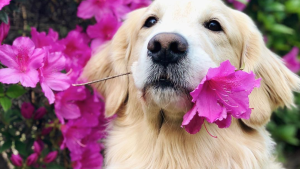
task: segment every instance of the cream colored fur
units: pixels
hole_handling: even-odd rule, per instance
[[[106,116],[110,117],[117,113],[117,117],[108,125],[108,136],[105,142],[105,169],[283,169],[282,165],[277,163],[273,153],[274,143],[265,128],[270,118],[272,111],[280,106],[293,106],[293,90],[299,90],[300,79],[284,66],[279,57],[266,48],[261,35],[249,17],[242,13],[226,7],[220,0],[156,0],[150,7],[132,12],[117,33],[112,41],[105,45],[101,51],[93,56],[85,68],[83,76],[90,80],[94,80],[133,71],[134,76],[125,76],[93,85],[104,96],[106,104]],[[222,61],[229,60],[238,68],[245,62],[245,71],[254,71],[258,78],[262,78],[261,87],[254,90],[250,97],[250,107],[254,108],[250,120],[238,120],[234,119],[230,127],[226,129],[220,129],[214,124],[205,123],[209,132],[218,137],[217,139],[213,138],[203,129],[195,135],[190,134],[180,127],[183,116],[191,106],[189,98],[172,94],[168,95],[170,102],[166,104],[157,103],[157,101],[165,102],[162,95],[155,96],[150,92],[145,93],[135,84],[142,83],[143,75],[139,69],[139,64],[149,64],[140,58],[144,57],[145,45],[152,36],[160,32],[173,32],[181,33],[192,43],[201,48],[208,58],[202,59],[211,60],[211,64],[219,65]],[[221,34],[214,34],[203,28],[203,22],[213,16],[219,18],[225,33]],[[146,19],[153,14],[162,19],[152,28],[145,30],[142,27]],[[201,69],[193,70],[198,67],[192,64],[191,74],[201,70],[200,74],[206,74]],[[190,85],[200,84],[201,79],[190,79]],[[191,55],[192,60],[197,60],[196,55]],[[177,105],[184,103],[184,107]],[[207,70],[206,66],[201,68]]]

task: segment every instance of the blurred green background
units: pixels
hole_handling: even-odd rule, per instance
[[[244,12],[248,14],[255,22],[263,34],[268,39],[267,46],[278,55],[283,56],[286,54],[295,46],[299,48],[300,46],[300,0],[251,0]],[[296,108],[289,110],[285,108],[282,108],[273,113],[272,120],[267,126],[267,127],[277,144],[276,148],[279,160],[285,163],[286,167],[289,169],[300,169],[300,144],[299,140],[300,136],[300,111]],[[297,106],[300,107],[300,94],[296,93],[295,98]]]

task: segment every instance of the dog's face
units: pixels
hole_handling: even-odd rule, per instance
[[[144,106],[153,107],[173,113],[180,113],[181,117],[192,107],[189,93],[198,86],[210,67],[217,67],[222,61],[229,60],[238,70],[244,62],[246,71],[254,71],[258,77],[262,77],[262,84],[260,89],[255,89],[250,97],[250,106],[254,108],[250,121],[246,122],[250,125],[263,125],[269,120],[272,109],[282,105],[290,105],[293,101],[292,89],[299,88],[299,79],[285,67],[277,57],[265,47],[262,36],[250,18],[242,13],[225,6],[221,0],[156,0],[147,8],[138,10],[131,13],[126,21],[114,37],[113,41],[107,44],[101,52],[94,56],[85,68],[84,75],[91,80],[124,73],[132,71],[133,78],[121,77],[96,86],[106,99],[106,112],[108,116],[120,111],[121,107],[137,103],[129,103],[135,95],[139,95],[136,101],[143,102]]]
[[[185,112],[191,107],[189,93],[198,86],[210,67],[216,67],[221,62],[227,60],[231,60],[237,67],[241,56],[243,44],[233,46],[232,42],[241,34],[234,17],[234,11],[226,7],[220,0],[213,0],[209,1],[203,0],[161,0],[153,3],[143,14],[137,27],[139,28],[138,33],[137,40],[134,46],[135,61],[132,67],[133,78],[136,86],[143,94],[144,99],[149,102],[153,102],[164,110]]]

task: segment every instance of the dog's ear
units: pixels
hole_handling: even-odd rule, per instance
[[[139,19],[145,9],[140,9],[133,12],[128,15],[127,19],[120,28],[115,35],[112,41],[108,43],[101,48],[100,52],[96,53],[89,61],[85,67],[82,76],[86,79],[90,81],[106,78],[106,77],[118,75],[130,72],[130,68],[128,66],[129,57],[131,52],[132,42],[135,37]],[[122,76],[117,78],[97,83],[92,86],[105,98],[105,113],[106,117],[111,117],[121,109],[123,104],[127,100],[129,80],[128,76]]]
[[[241,55],[241,66],[244,62],[245,66],[245,71],[249,72],[253,70],[256,75],[256,78],[261,78],[261,84],[260,88],[254,89],[250,96],[250,107],[254,108],[252,112],[251,116],[249,120],[242,120],[245,124],[253,128],[259,127],[267,124],[270,119],[272,111],[280,107],[286,106],[290,108],[294,106],[294,100],[293,91],[299,91],[300,87],[300,81],[299,77],[288,69],[284,64],[281,58],[269,50],[266,46],[264,42],[263,37],[251,19],[247,16],[245,14],[239,13],[240,18],[237,21],[240,30],[242,30],[243,48]]]

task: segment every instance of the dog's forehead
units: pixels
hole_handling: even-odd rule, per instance
[[[219,0],[157,0],[153,2],[154,3],[150,6],[149,10],[152,10],[158,13],[165,13],[167,10],[169,14],[170,13],[176,14],[176,16],[187,15],[196,13],[201,14],[201,12],[214,11],[220,11],[224,10],[225,5],[224,5],[223,1]]]

